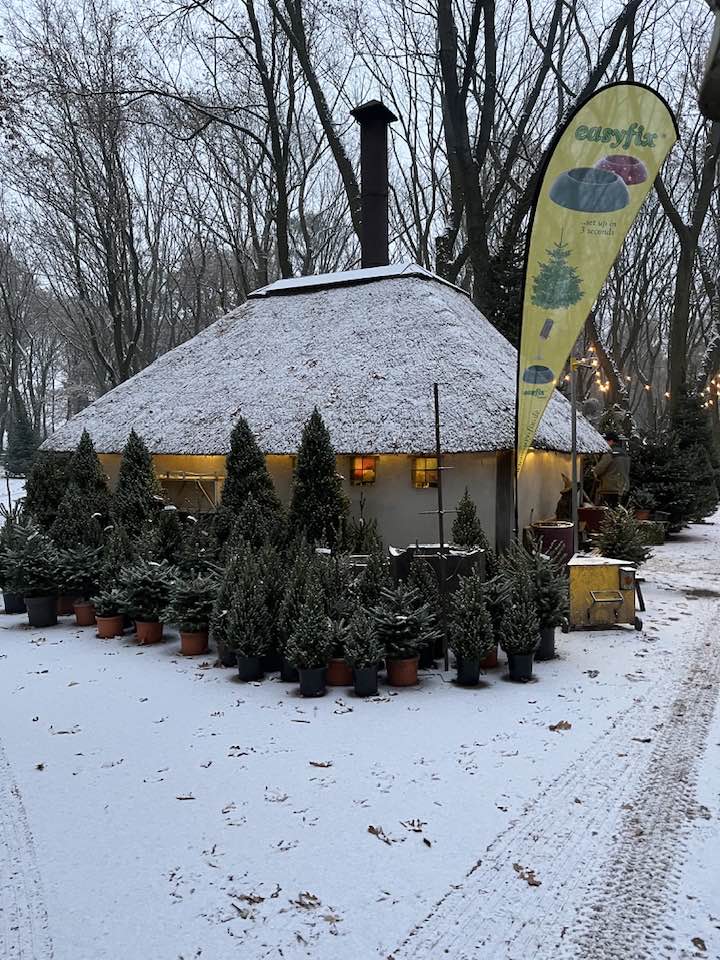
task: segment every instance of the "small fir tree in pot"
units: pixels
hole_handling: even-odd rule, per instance
[[[528,563],[528,567],[533,586],[540,627],[541,641],[534,658],[539,661],[555,658],[555,629],[566,620],[569,610],[568,580],[562,547],[555,543],[547,553],[540,550],[538,544],[534,541]]]
[[[60,576],[60,556],[52,540],[35,528],[29,531],[21,540],[8,550],[6,555],[10,576],[9,586],[12,592],[23,596],[27,610],[29,624],[34,627],[45,627],[57,624],[57,601]]]
[[[633,515],[624,507],[620,506],[607,512],[601,526],[598,544],[602,556],[626,561],[637,566],[641,565],[651,556],[651,552],[645,544],[639,524]]]
[[[417,602],[419,607],[425,607],[430,611],[432,628],[436,628],[441,621],[441,601],[439,583],[435,570],[429,561],[414,556],[411,561],[406,581],[407,587],[417,595]],[[440,635],[439,631],[435,630],[432,638],[425,647],[419,649],[419,668],[426,669],[433,667],[436,653],[434,648],[436,640]]]
[[[394,590],[388,589],[383,590],[379,604],[371,611],[379,640],[383,646],[387,662],[388,679],[392,686],[409,686],[417,684],[417,673],[420,649],[434,641],[436,635],[433,614],[429,607],[421,604],[419,594],[400,583]]]
[[[161,490],[154,471],[152,457],[145,443],[132,429],[123,450],[117,485],[112,500],[112,516],[115,523],[123,527],[132,539],[139,537],[146,522],[156,516],[162,506]]]
[[[278,621],[280,650],[282,657],[281,678],[282,682],[293,682],[298,679],[297,670],[288,656],[288,647],[295,625],[299,619],[306,596],[307,581],[315,569],[317,561],[314,555],[308,553],[306,543],[304,548],[299,549],[287,576],[284,593],[280,608]]]
[[[107,587],[100,590],[90,599],[94,608],[97,627],[97,637],[104,639],[110,639],[114,637],[123,635],[125,618],[123,613],[125,598],[121,590],[116,587]]]
[[[507,655],[509,671],[511,679],[524,681],[532,678],[532,665],[534,653],[540,641],[540,625],[532,581],[527,571],[521,569],[515,576],[509,602],[503,618],[500,633],[500,644]]]
[[[353,684],[357,696],[373,696],[377,694],[378,686],[378,670],[384,656],[383,646],[378,636],[373,618],[365,609],[357,607],[349,620],[345,642],[345,657],[352,670]]]
[[[300,691],[303,696],[311,697],[324,695],[327,664],[331,654],[333,639],[331,622],[325,611],[325,603],[320,580],[314,570],[308,577],[305,587],[305,598],[289,639],[286,655],[298,670],[300,683]]]
[[[487,607],[484,585],[480,576],[475,573],[469,576],[461,578],[458,588],[451,599],[450,639],[457,663],[457,682],[463,685],[476,685],[479,681],[479,675],[482,663],[496,646],[492,619]]]
[[[89,626],[95,624],[95,612],[90,599],[97,590],[103,574],[103,559],[101,547],[82,546],[59,551],[60,565],[60,589],[64,595],[72,597],[77,626]]]
[[[392,587],[392,583],[388,559],[380,549],[369,554],[366,565],[357,580],[355,588],[358,602],[366,610],[375,606],[379,601],[383,589]]]
[[[170,602],[164,617],[167,622],[177,623],[180,631],[180,653],[185,656],[197,656],[207,653],[209,624],[218,588],[217,580],[210,576],[198,576],[191,579],[178,579],[173,586]]]
[[[227,642],[235,652],[240,679],[246,681],[259,680],[263,675],[262,658],[268,650],[270,641],[269,618],[265,596],[265,588],[260,565],[251,548],[245,547],[238,569],[238,575],[228,615]]]
[[[284,599],[287,573],[281,554],[274,546],[267,544],[257,553],[265,595],[265,603],[268,615],[268,648],[262,659],[263,672],[279,672],[282,667],[282,648],[283,638],[280,623],[282,604]]]
[[[140,559],[123,569],[120,576],[120,585],[124,599],[124,611],[134,619],[138,640],[142,645],[162,641],[163,627],[161,618],[167,609],[176,578],[175,570],[165,561],[159,563]]]
[[[209,633],[211,642],[215,645],[220,663],[226,667],[236,666],[236,654],[229,641],[228,630],[230,608],[242,561],[242,555],[236,552],[228,560],[220,576],[219,587],[212,610]]]
[[[463,495],[458,503],[452,529],[452,536],[455,546],[466,548],[477,548],[489,551],[489,543],[478,518],[476,505],[469,495],[467,486]]]
[[[353,609],[353,597],[356,577],[347,554],[335,554],[320,559],[317,569],[320,576],[325,603],[325,610],[331,622],[332,642],[332,650],[327,669],[326,679],[328,686],[352,686],[352,673],[346,662],[344,645],[347,634],[347,625]]]
[[[6,614],[21,614],[26,612],[24,601],[21,595],[12,591],[12,580],[13,570],[8,552],[21,544],[31,531],[25,523],[22,514],[22,507],[20,503],[16,503],[10,507],[0,506],[0,587],[3,592],[4,610]]]
[[[302,535],[312,544],[326,544],[333,548],[340,534],[342,522],[347,510],[347,501],[342,491],[342,480],[337,474],[335,456],[328,431],[316,407],[304,427],[295,467],[289,517],[290,532],[295,536]]]

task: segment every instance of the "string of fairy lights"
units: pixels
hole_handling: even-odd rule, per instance
[[[574,365],[588,368],[594,371],[594,380],[596,388],[603,393],[608,393],[612,388],[610,381],[604,380],[600,366],[600,360],[595,356],[579,358],[573,361]],[[702,404],[703,407],[710,408],[717,404],[720,397],[720,372],[708,380],[708,386],[699,392],[700,397],[706,397]],[[649,393],[654,389],[652,384],[639,378],[644,391]],[[621,379],[629,386],[633,381],[633,376],[625,375]],[[597,349],[591,344],[588,348],[588,353],[595,354]],[[664,399],[671,399],[671,391],[663,391]],[[566,374],[562,379],[567,384],[570,380],[570,375]],[[554,383],[559,386],[562,381],[558,380]]]

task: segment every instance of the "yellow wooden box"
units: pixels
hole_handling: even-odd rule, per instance
[[[635,569],[625,561],[602,557],[594,554],[585,555],[577,554],[568,562],[570,605],[570,627],[582,629],[592,626],[605,626],[621,624],[629,624],[640,630],[643,624],[636,615]]]

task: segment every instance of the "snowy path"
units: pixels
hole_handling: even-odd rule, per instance
[[[5,960],[48,960],[53,956],[48,931],[48,923],[41,883],[36,861],[33,840],[28,824],[21,796],[0,744],[0,959]]]
[[[137,649],[129,639],[99,642],[91,629],[28,630],[20,618],[0,617],[0,731],[7,760],[0,761],[0,960],[115,960],[119,957],[352,960],[468,958],[590,960],[720,957],[720,836],[720,720],[716,706],[720,668],[717,632],[720,523],[698,527],[659,551],[647,573],[645,629],[573,634],[557,638],[562,659],[536,666],[538,682],[523,687],[507,683],[499,670],[479,690],[458,690],[439,673],[425,677],[420,688],[361,702],[343,689],[310,703],[276,680],[245,686],[210,664],[178,658],[175,639],[157,648]]]

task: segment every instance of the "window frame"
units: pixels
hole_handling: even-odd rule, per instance
[[[423,456],[413,456],[412,460],[411,475],[411,482],[414,489],[437,489],[439,480],[439,471],[438,458],[434,456],[421,455]],[[423,461],[423,466],[419,466],[419,461]],[[428,474],[434,474],[434,477],[429,477]],[[435,464],[429,467],[429,463]],[[420,480],[421,475],[424,479]]]
[[[354,454],[349,457],[350,462],[349,467],[350,486],[357,486],[361,487],[374,485],[377,481],[377,471],[378,455]],[[357,460],[361,461],[360,472],[362,479],[356,479],[356,469],[355,464]],[[366,471],[372,471],[372,479],[365,479],[365,475]]]

